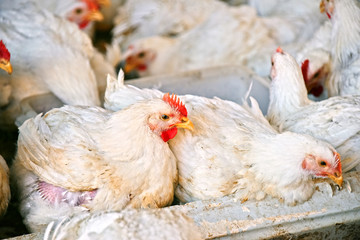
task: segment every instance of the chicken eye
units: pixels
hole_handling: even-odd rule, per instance
[[[145,52],[143,51],[139,53],[138,56],[140,58],[146,57],[145,56]]]
[[[318,72],[316,72],[313,78],[317,78],[320,74],[319,70]]]
[[[320,165],[323,167],[325,167],[327,165],[325,161],[320,161]]]
[[[271,65],[274,66],[274,62],[272,60]]]
[[[161,117],[162,120],[169,120],[169,116],[165,114],[164,113]]]
[[[77,8],[76,10],[75,8],[75,13],[77,14],[81,14],[83,10],[81,8]]]

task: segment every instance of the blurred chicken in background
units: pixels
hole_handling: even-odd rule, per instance
[[[22,109],[21,102],[30,97],[52,93],[56,98],[54,102],[55,107],[58,106],[59,100],[66,104],[96,106],[101,104],[99,96],[98,88],[94,72],[90,64],[94,54],[94,50],[91,41],[87,35],[79,30],[77,26],[67,21],[57,17],[45,10],[38,9],[36,5],[29,3],[14,4],[11,0],[5,0],[0,2],[0,39],[3,39],[12,55],[12,61],[13,73],[7,77],[12,88],[10,104],[4,109],[0,109],[0,125],[4,128],[13,126],[17,117],[27,112],[27,109]],[[50,110],[37,106],[42,111]],[[40,104],[51,105],[48,102]]]

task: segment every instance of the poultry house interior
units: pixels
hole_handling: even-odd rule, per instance
[[[203,239],[357,239],[360,233],[360,77],[360,0],[105,0],[0,0],[0,239]]]

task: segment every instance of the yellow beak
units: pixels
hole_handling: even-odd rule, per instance
[[[342,187],[343,181],[343,177],[340,173],[340,176],[336,175],[338,174],[332,175],[334,174],[329,174],[328,177],[338,185],[339,185],[340,189]]]
[[[324,0],[322,0],[320,3],[320,11],[322,14],[325,10],[325,5]]]
[[[0,68],[4,70],[9,74],[12,74],[13,68],[12,70],[12,66],[10,62],[11,61],[5,61],[5,63],[1,62],[0,64]]]
[[[131,63],[126,62],[124,67],[124,71],[125,73],[129,73],[130,72],[136,68],[136,65]]]
[[[180,123],[174,124],[174,126],[178,127],[176,128],[181,128],[188,129],[192,131],[194,130],[194,126],[192,122],[186,117],[184,117],[182,118]]]
[[[86,20],[91,21],[101,21],[105,18],[103,16],[99,11],[95,10],[93,11],[92,11],[86,16]]]

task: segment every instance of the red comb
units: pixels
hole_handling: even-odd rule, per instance
[[[8,50],[2,40],[0,40],[0,58],[7,59],[5,60],[10,61],[10,54]]]
[[[308,78],[309,64],[309,60],[307,59],[302,63],[301,68],[302,73],[305,83],[308,82]]]
[[[281,53],[283,53],[283,51],[281,47],[278,47],[276,50],[276,52]]]
[[[87,6],[89,10],[94,11],[95,9],[95,11],[99,10],[99,6],[97,2],[93,0],[82,0]]]
[[[164,101],[169,103],[172,107],[179,111],[182,115],[186,117],[187,115],[187,108],[186,110],[185,106],[175,94],[169,95],[171,94],[167,93],[163,96],[163,99]]]

